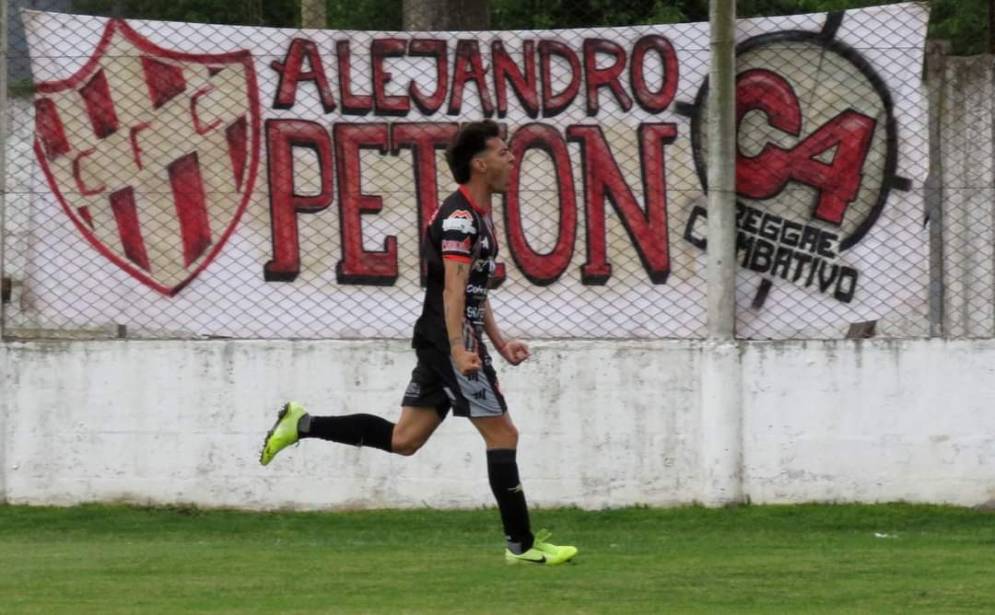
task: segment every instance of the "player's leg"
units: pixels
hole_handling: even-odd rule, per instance
[[[392,434],[391,449],[394,453],[406,456],[414,454],[423,446],[443,420],[436,408],[413,406],[405,406]]]
[[[340,416],[310,416],[299,403],[289,402],[282,408],[276,423],[266,437],[260,459],[262,465],[267,465],[278,452],[303,438],[316,438],[350,445],[371,447],[403,455],[410,455],[417,451],[432,434],[444,418],[449,408],[449,401],[434,370],[427,368],[423,363],[421,352],[402,402],[402,414],[397,424],[378,416],[370,414],[355,414]]]
[[[558,546],[546,542],[550,533],[541,530],[535,537],[531,532],[528,508],[517,464],[518,431],[507,412],[507,406],[498,384],[496,373],[485,349],[481,345],[482,368],[478,374],[468,378],[454,371],[460,394],[454,404],[455,413],[469,418],[484,440],[487,451],[488,475],[491,488],[498,505],[507,542],[506,559],[510,564],[523,562],[553,565],[567,562],[577,554],[576,547]]]
[[[510,563],[529,563],[553,565],[567,562],[578,553],[574,546],[559,546],[546,542],[551,534],[543,529],[535,535],[531,534],[528,508],[520,478],[516,459],[517,453],[518,431],[507,413],[500,416],[482,417],[471,417],[471,421],[483,437],[487,450],[488,474],[492,491],[497,501],[507,541],[506,560]]]
[[[492,492],[497,502],[509,550],[516,553],[521,553],[531,548],[533,541],[526,500],[519,476],[516,456],[518,437],[517,429],[507,414],[502,414],[497,416],[477,417],[470,416],[471,422],[484,439],[486,448],[488,476]]]
[[[278,452],[302,439],[315,438],[349,445],[371,447],[406,456],[414,454],[428,439],[443,420],[436,408],[404,406],[397,424],[373,414],[356,414],[340,416],[313,416],[307,413],[301,405],[290,401],[281,411],[275,426],[267,435],[260,461],[266,466]]]
[[[485,348],[480,344],[478,348],[482,361],[482,368],[476,373],[468,376],[460,373],[450,359],[448,371],[443,374],[443,379],[451,381],[450,386],[454,391],[453,410],[455,415],[469,418],[485,441],[489,482],[500,512],[509,551],[519,555],[533,547],[533,535],[530,528],[528,510],[522,486],[519,479],[516,455],[518,440],[518,431],[507,412],[507,407],[498,385],[495,371]]]
[[[341,416],[304,416],[299,425],[300,438],[316,438],[349,445],[371,447],[406,456],[414,454],[425,443],[442,421],[441,417],[434,407],[404,406],[396,424],[379,416],[368,414],[357,414]]]

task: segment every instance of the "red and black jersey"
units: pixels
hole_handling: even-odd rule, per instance
[[[456,260],[471,266],[466,290],[464,316],[465,323],[477,331],[463,333],[466,340],[477,338],[483,326],[485,305],[490,279],[495,270],[498,246],[490,215],[480,210],[472,201],[464,186],[444,200],[429,225],[424,240],[423,253],[427,263],[427,286],[422,314],[415,326],[413,342],[414,347],[434,346],[449,353],[449,344],[444,315],[443,292],[445,287],[444,260]]]

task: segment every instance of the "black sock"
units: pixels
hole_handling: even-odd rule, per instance
[[[489,481],[494,495],[497,501],[509,550],[515,553],[521,553],[533,547],[533,536],[530,530],[529,514],[518,471],[515,449],[491,449],[487,451]]]
[[[351,445],[374,447],[389,452],[393,451],[391,445],[394,423],[380,417],[368,414],[356,414],[344,416],[317,416],[303,415],[298,424],[299,438],[318,438]]]

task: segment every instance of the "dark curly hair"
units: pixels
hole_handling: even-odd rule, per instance
[[[456,182],[463,185],[470,180],[470,162],[477,155],[486,150],[488,140],[499,136],[499,129],[498,124],[490,120],[486,120],[478,122],[472,122],[463,126],[446,150],[446,160]]]

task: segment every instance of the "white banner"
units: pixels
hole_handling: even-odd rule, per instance
[[[9,314],[14,327],[57,328],[127,325],[131,334],[254,337],[406,337],[421,308],[420,233],[440,200],[455,188],[441,152],[460,123],[490,117],[502,124],[518,163],[509,192],[495,210],[504,280],[492,298],[498,320],[509,332],[530,337],[660,338],[702,336],[705,327],[706,123],[709,24],[512,32],[394,33],[288,30],[141,21],[24,11],[35,83],[35,152],[30,199],[13,202],[11,218],[24,224],[7,248],[23,256],[22,292]],[[921,75],[927,11],[912,3],[838,13],[741,20],[737,30],[739,252],[738,333],[748,337],[840,337],[852,322],[877,320],[879,335],[920,335],[925,332],[927,259],[922,186],[929,160]]]

